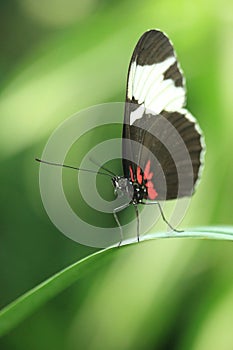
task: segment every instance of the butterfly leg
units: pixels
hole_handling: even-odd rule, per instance
[[[163,220],[169,227],[172,231],[179,232],[185,232],[182,230],[178,230],[173,227],[166,218],[164,214],[161,206],[159,202],[155,201],[155,202],[146,203],[142,203],[140,204],[146,205],[150,205],[157,204],[161,215]]]
[[[122,227],[118,218],[117,213],[118,212],[128,207],[129,205],[129,203],[128,203],[126,204],[125,204],[117,208],[114,208],[113,211],[114,218],[120,230],[120,241],[118,245],[119,248],[123,240],[123,232]]]

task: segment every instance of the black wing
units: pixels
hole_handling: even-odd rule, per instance
[[[156,30],[152,30],[143,34],[136,46],[131,59],[128,73],[126,102],[123,132],[123,161],[124,177],[131,178],[130,169],[132,169],[135,179],[137,175],[137,166],[148,173],[148,163],[150,166],[150,176],[157,193],[157,199],[172,199],[187,196],[191,196],[200,174],[202,162],[204,143],[201,131],[195,118],[184,108],[186,95],[184,79],[172,45],[165,34]]]

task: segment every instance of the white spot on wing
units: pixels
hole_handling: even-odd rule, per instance
[[[144,110],[145,108],[143,104],[141,105],[140,105],[137,109],[130,113],[130,125],[131,125],[138,119],[142,118],[143,112],[144,114]]]

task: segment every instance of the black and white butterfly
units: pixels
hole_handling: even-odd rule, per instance
[[[111,178],[115,190],[115,194],[126,199],[125,204],[114,209],[113,213],[121,233],[120,245],[123,239],[122,228],[118,218],[117,213],[130,205],[134,205],[137,221],[137,238],[139,242],[139,218],[138,205],[157,204],[163,219],[172,230],[175,230],[166,219],[159,201],[175,199],[192,196],[198,182],[203,164],[203,158],[205,146],[201,130],[195,118],[185,108],[186,94],[184,77],[176,57],[172,44],[166,35],[158,30],[149,30],[142,35],[135,48],[131,59],[128,72],[126,96],[122,141],[123,150],[122,159],[124,176],[116,176],[106,168],[102,167],[106,172],[99,172],[50,162],[36,158],[37,161],[48,164],[105,175]]]
[[[139,227],[138,204],[158,204],[160,211],[165,222],[173,229],[164,216],[158,200],[167,200],[191,196],[200,177],[200,171],[203,165],[204,141],[201,130],[195,118],[184,108],[186,101],[185,81],[171,42],[165,34],[158,30],[149,30],[142,35],[135,48],[129,66],[127,84],[125,112],[123,130],[123,165],[124,177],[118,176],[112,178],[115,191],[118,195],[129,197],[129,201],[127,205],[114,209],[114,216],[121,230],[120,223],[116,214],[130,203],[134,205],[138,222],[137,227],[137,238],[139,242]]]

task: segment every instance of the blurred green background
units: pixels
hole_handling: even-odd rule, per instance
[[[140,35],[147,29],[158,28],[166,32],[173,41],[186,77],[188,92],[188,107],[198,119],[205,134],[207,147],[206,164],[202,181],[183,222],[182,227],[208,225],[232,225],[233,171],[232,153],[233,113],[232,84],[233,40],[233,6],[230,0],[195,1],[175,0],[116,1],[96,0],[75,1],[47,0],[0,1],[0,130],[1,204],[0,289],[0,306],[4,306],[51,275],[72,263],[92,253],[95,249],[79,245],[65,237],[53,226],[43,208],[39,192],[38,175],[39,169],[33,158],[40,155],[48,137],[55,127],[73,113],[94,104],[124,100],[126,76],[131,53]],[[187,349],[203,350],[212,349],[233,349],[233,311],[232,244],[227,242],[179,239],[148,242],[120,250],[111,264],[99,268],[47,304],[0,340],[0,348],[5,350],[50,349]]]

